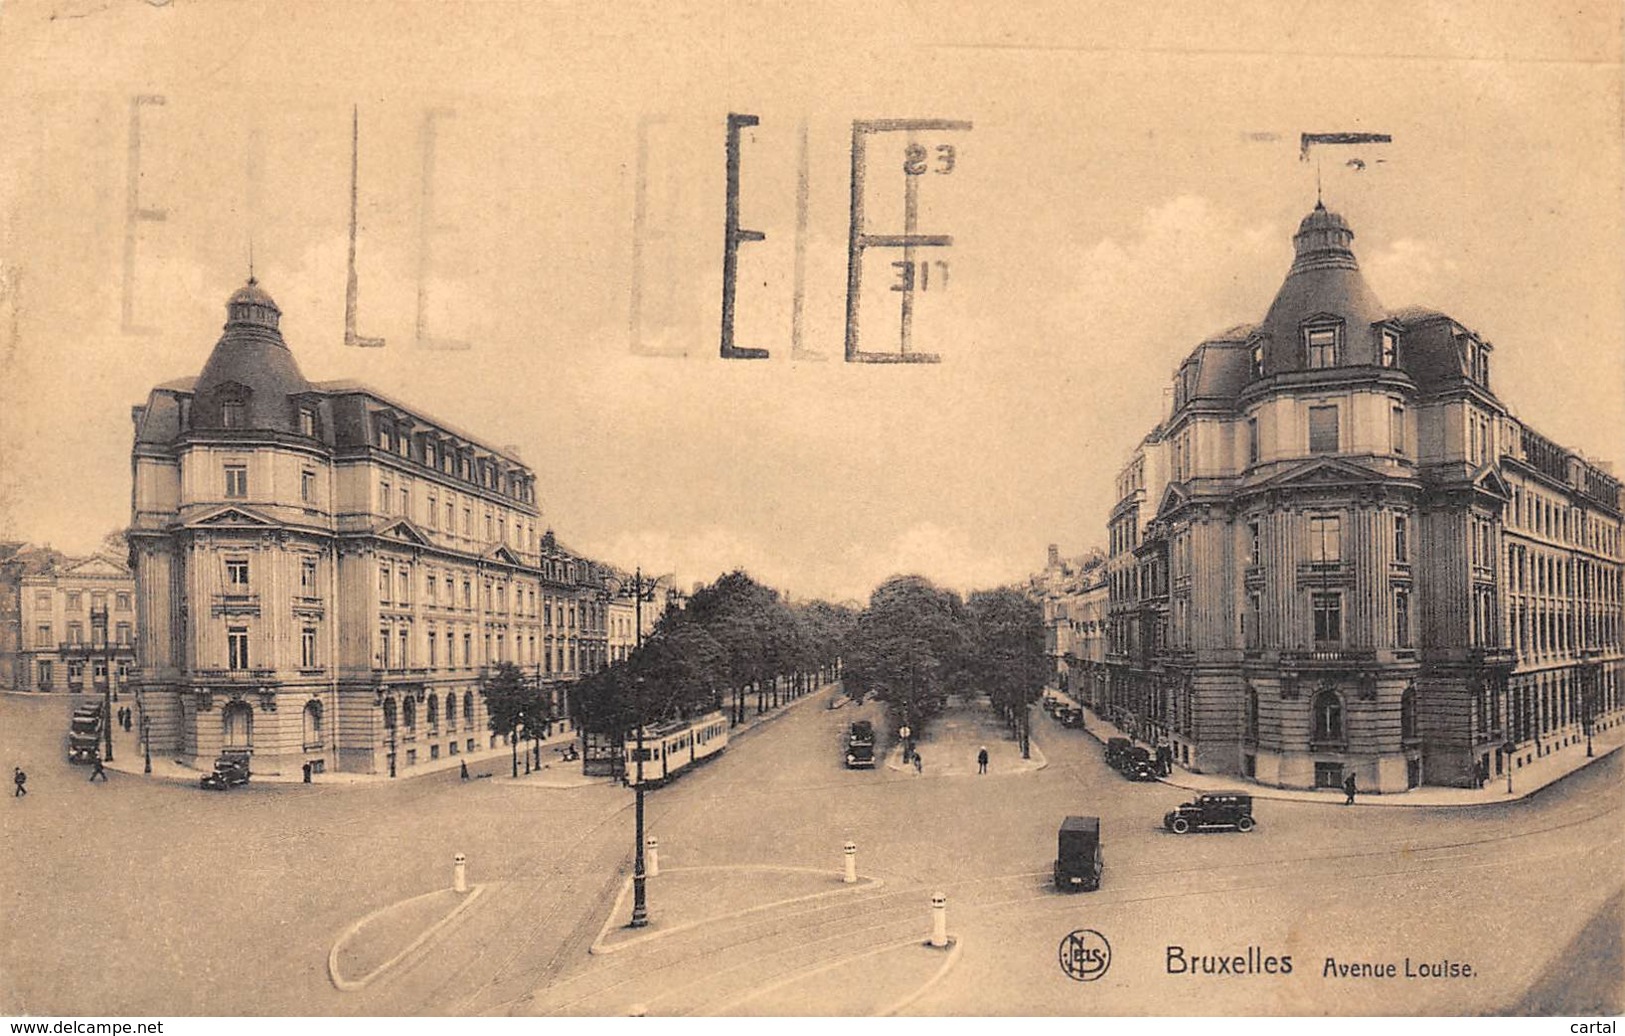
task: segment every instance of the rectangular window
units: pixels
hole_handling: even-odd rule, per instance
[[[238,401],[230,401],[222,404],[222,427],[229,429],[235,429],[244,427],[244,405]]]
[[[1248,449],[1248,463],[1255,464],[1260,460],[1260,436],[1258,418],[1250,418],[1247,423]]]
[[[445,505],[445,528],[448,533],[453,532],[455,528],[454,523],[454,504],[449,501]]]
[[[304,627],[301,632],[301,668],[311,669],[317,667],[317,630],[313,627]]]
[[[83,630],[82,623],[76,621],[72,621],[67,624],[67,643],[71,645],[77,645],[83,643]]]
[[[117,623],[116,631],[117,635],[117,643],[122,646],[128,646],[132,644],[132,628],[130,623],[126,622]]]
[[[448,667],[454,665],[454,636],[451,631],[447,631],[444,636],[445,644],[445,654],[446,664]]]
[[[238,464],[229,464],[224,467],[225,481],[225,491],[224,495],[228,498],[246,498],[248,494],[248,471],[246,465]]]
[[[1406,648],[1411,647],[1409,594],[1408,590],[1396,590],[1395,595],[1395,645],[1400,648]]]
[[[1401,515],[1396,515],[1394,519],[1394,562],[1408,563],[1408,517]]]
[[[378,573],[378,579],[379,597],[381,602],[389,602],[392,584],[392,577],[390,567],[384,563],[380,563]]]
[[[392,502],[392,487],[390,483],[386,481],[380,483],[380,501],[379,505],[380,513],[385,514],[389,513]]]
[[[400,509],[399,513],[404,517],[411,518],[410,492],[408,488],[402,487],[400,490]]]
[[[311,470],[302,470],[301,475],[301,500],[305,503],[314,503],[316,498],[316,473]]]
[[[130,594],[125,592],[119,592],[116,596],[116,607],[118,611],[125,612],[130,611],[132,607],[132,598]]]
[[[471,581],[468,579],[464,579],[462,585],[462,592],[463,606],[466,610],[472,608],[472,596]]]
[[[314,411],[308,408],[302,408],[300,412],[300,426],[301,434],[308,437],[314,437],[316,433],[316,416]]]
[[[427,522],[430,528],[435,528],[438,524],[438,501],[435,495],[431,494],[428,498],[427,505]]]
[[[463,532],[464,536],[472,536],[472,512],[471,508],[465,507],[463,510]]]
[[[246,670],[249,666],[248,631],[246,627],[228,627],[228,667],[232,670]]]
[[[472,637],[471,633],[465,632],[462,638],[462,663],[465,668],[472,666]]]
[[[1397,352],[1398,338],[1397,333],[1391,330],[1385,329],[1380,332],[1381,337],[1380,348],[1380,361],[1382,366],[1391,368],[1397,366]]]
[[[300,585],[303,596],[315,596],[317,581],[317,561],[313,558],[302,558],[301,563]]]
[[[1336,453],[1339,447],[1338,409],[1334,404],[1325,406],[1311,406],[1308,411],[1309,449],[1310,453]]]
[[[1391,435],[1391,449],[1394,454],[1402,456],[1405,454],[1405,412],[1403,407],[1395,405],[1391,409],[1390,429]]]
[[[438,581],[435,576],[431,574],[426,576],[426,590],[425,597],[426,603],[433,604],[437,602]]]
[[[1309,540],[1308,547],[1311,561],[1318,563],[1333,563],[1341,561],[1341,518],[1336,515],[1311,515],[1309,519]]]
[[[398,603],[405,605],[410,599],[410,569],[404,566],[398,570],[398,582],[399,586]]]
[[[432,668],[438,666],[438,641],[435,634],[432,630],[428,633],[427,640],[428,655],[427,662],[428,666]]]
[[[1264,347],[1262,341],[1255,341],[1251,347],[1251,365],[1253,377],[1258,378],[1264,376]]]
[[[36,629],[36,647],[47,647],[51,646],[52,638],[52,626],[48,624],[41,624]]]
[[[1314,628],[1314,638],[1317,648],[1325,646],[1340,646],[1342,639],[1341,614],[1341,594],[1336,592],[1316,592],[1311,594]]]
[[[1247,596],[1247,605],[1243,618],[1244,643],[1246,647],[1254,649],[1261,647],[1261,607],[1262,595],[1260,590],[1250,590]]]
[[[390,668],[390,629],[386,626],[380,628],[380,667],[384,669]]]
[[[1328,368],[1338,366],[1338,329],[1334,328],[1307,329],[1305,336],[1307,355],[1307,366],[1312,369]]]
[[[225,562],[228,586],[234,590],[245,588],[249,585],[249,561],[245,558],[228,558]]]
[[[1248,522],[1249,548],[1249,564],[1253,566],[1261,565],[1261,521],[1253,520]]]
[[[66,610],[74,612],[82,611],[82,593],[78,591],[69,591],[66,595]],[[49,607],[49,598],[47,594],[44,601],[44,606]]]
[[[403,669],[409,667],[409,632],[407,628],[403,627],[398,630],[399,657],[398,662],[399,667]]]

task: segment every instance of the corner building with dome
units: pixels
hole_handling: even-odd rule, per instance
[[[1346,220],[1317,203],[1294,235],[1295,260],[1261,323],[1232,328],[1200,344],[1178,367],[1168,417],[1144,437],[1119,475],[1109,526],[1107,667],[1086,692],[1095,710],[1140,737],[1168,743],[1181,766],[1289,788],[1338,787],[1352,774],[1361,791],[1400,792],[1421,785],[1472,787],[1555,752],[1585,754],[1587,735],[1622,721],[1621,484],[1605,467],[1547,440],[1514,416],[1492,389],[1492,344],[1443,312],[1384,309],[1361,275]]]
[[[134,410],[132,517],[129,538],[139,622],[134,683],[150,728],[150,750],[207,769],[225,748],[249,752],[255,772],[341,771],[403,776],[417,766],[494,748],[479,681],[489,667],[507,660],[549,689],[555,716],[566,723],[571,682],[607,661],[605,568],[563,547],[542,524],[535,474],[511,451],[497,448],[357,383],[307,383],[279,328],[281,310],[252,277],[227,302],[227,322],[200,375],[160,385]]]

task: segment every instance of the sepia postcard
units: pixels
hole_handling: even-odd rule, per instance
[[[49,1032],[160,1032],[163,1019],[662,1017],[1554,1017],[1601,1034],[1625,1008],[1621,745],[1625,745],[1625,109],[1618,5],[1401,3],[540,2],[0,0],[0,761],[13,787],[0,820],[0,1014]]]

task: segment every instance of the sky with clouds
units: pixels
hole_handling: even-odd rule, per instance
[[[1420,303],[1448,311],[1496,344],[1497,390],[1519,415],[1555,440],[1616,463],[1625,420],[1618,17],[1611,10],[1465,12],[1421,5],[1238,5],[1221,18],[1198,9],[1026,4],[1020,18],[985,5],[617,5],[614,14],[542,5],[86,3],[0,8],[0,193],[0,533],[82,552],[128,520],[130,412],[155,384],[201,370],[253,247],[258,278],[282,306],[284,334],[308,379],[357,379],[524,457],[540,474],[544,518],[567,544],[615,563],[705,580],[736,566],[798,595],[860,600],[887,574],[915,571],[961,589],[1013,580],[1041,565],[1048,542],[1072,553],[1102,544],[1116,468],[1165,410],[1172,370],[1204,336],[1262,317],[1290,262],[1292,230],[1314,203],[1317,163],[1299,160],[1299,132],[1385,131],[1393,144],[1317,162],[1327,204],[1349,218],[1366,277],[1388,308]],[[939,168],[952,146],[952,170],[919,176],[917,230],[953,235],[915,299],[913,347],[942,354],[939,365],[843,363],[853,120],[898,117],[970,120],[973,129],[916,134]],[[741,246],[736,341],[772,352],[764,361],[718,358],[727,113],[759,115],[742,140],[741,224],[766,236]],[[901,231],[907,138],[872,134],[863,195],[872,231]],[[868,251],[858,320],[865,348],[898,349],[897,253]],[[343,345],[352,110],[359,113],[358,331],[388,344],[367,351]]]

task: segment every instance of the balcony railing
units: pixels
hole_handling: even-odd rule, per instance
[[[1376,651],[1372,649],[1335,647],[1325,646],[1306,651],[1284,651],[1280,653],[1280,661],[1285,666],[1313,667],[1324,666],[1369,665],[1376,662]]]
[[[275,678],[276,670],[267,668],[254,669],[201,668],[193,670],[194,679],[224,682],[261,682]]]

